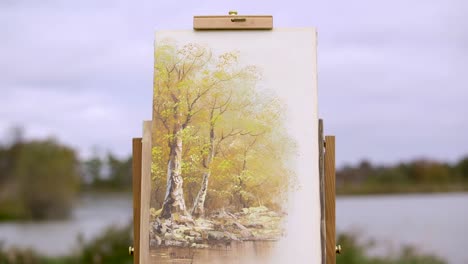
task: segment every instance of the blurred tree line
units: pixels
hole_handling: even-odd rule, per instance
[[[80,168],[83,190],[86,191],[131,191],[132,187],[132,159],[131,157],[120,159],[111,153],[107,153],[104,157],[96,153],[91,157],[81,162],[80,163],[81,170]]]
[[[44,141],[16,142],[10,146],[0,148],[0,219],[14,219],[18,218],[31,219],[61,218],[66,217],[68,213],[79,187],[80,178],[77,168],[78,162],[75,153],[71,148],[57,144],[54,140],[45,140]]]
[[[464,191],[468,191],[468,157],[465,157],[452,164],[450,163],[422,159],[409,162],[402,162],[392,166],[374,165],[367,161],[363,161],[356,166],[345,166],[337,171],[337,192],[340,194],[362,194],[385,193],[433,192]]]
[[[69,215],[76,197],[80,192],[91,191],[131,191],[131,158],[120,159],[110,153],[103,157],[95,156],[83,161],[79,160],[75,151],[71,147],[63,145],[52,139],[25,141],[18,137],[8,145],[0,145],[0,220],[31,219],[58,219],[65,218]]]

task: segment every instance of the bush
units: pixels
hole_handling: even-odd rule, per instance
[[[114,227],[109,228],[102,233],[102,235],[87,243],[82,243],[77,254],[72,256],[52,258],[41,256],[33,251],[26,249],[11,249],[5,250],[0,246],[0,264],[133,264],[133,257],[128,255],[128,246],[132,244],[132,238],[131,233],[132,227],[131,225],[122,228]]]
[[[366,255],[366,248],[370,247],[374,244],[370,242],[364,244],[358,243],[355,235],[341,234],[338,238],[338,244],[342,245],[343,251],[341,255],[337,255],[337,264],[445,264],[446,262],[436,256],[419,254],[413,247],[404,247],[398,255],[386,257],[370,257]]]
[[[78,263],[101,264],[129,264],[133,263],[133,257],[128,254],[128,247],[133,244],[132,236],[133,224],[123,228],[117,228],[113,227],[109,228],[100,236],[88,243],[82,245],[81,255]]]

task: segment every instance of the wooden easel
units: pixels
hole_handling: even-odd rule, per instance
[[[321,215],[321,223],[322,257],[322,264],[336,264],[336,253],[340,253],[341,247],[336,245],[335,197],[336,193],[335,188],[335,135],[324,136],[323,120],[321,118],[318,125],[319,156]],[[134,246],[129,248],[129,253],[134,256],[134,264],[139,264],[142,257],[140,248],[149,246],[147,239],[140,237],[142,219],[148,219],[149,215],[148,209],[141,211],[141,204],[149,204],[149,201],[141,201],[142,197],[141,193],[147,191],[145,182],[141,181],[144,177],[150,177],[151,172],[150,168],[151,164],[151,121],[145,121],[143,124],[143,138],[133,138],[132,142],[133,154],[133,208],[134,230]],[[195,16],[193,23],[194,30],[273,30],[273,16],[240,16],[234,11],[230,11],[228,16]]]

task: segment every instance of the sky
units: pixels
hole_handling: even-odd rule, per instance
[[[1,0],[0,5],[0,137],[5,139],[13,126],[22,126],[27,139],[37,139],[52,137],[77,149],[81,157],[87,157],[96,151],[103,153],[110,151],[123,157],[131,154],[131,138],[141,136],[142,120],[151,120],[154,31],[165,29],[191,29],[194,15],[226,14],[230,10],[236,10],[241,14],[270,14],[274,16],[275,27],[317,27],[318,35],[319,116],[325,120],[325,133],[337,137],[337,165],[354,164],[364,159],[381,164],[391,164],[402,161],[423,158],[453,162],[468,154],[468,105],[468,2],[464,0],[401,0],[383,1],[367,0],[345,1],[269,1],[265,0],[247,1],[145,1],[86,0],[76,1],[54,0],[35,1],[23,0]]]

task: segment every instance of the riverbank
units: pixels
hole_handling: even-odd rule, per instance
[[[354,195],[381,194],[433,193],[464,192],[468,192],[468,157],[464,157],[455,162],[447,162],[428,159],[419,159],[411,161],[406,161],[393,164],[374,164],[367,161],[363,161],[354,165],[347,165],[337,169],[336,176],[336,184],[337,194]]]
[[[150,222],[150,248],[177,246],[175,247],[208,248],[214,248],[228,246],[234,241],[276,241],[283,235],[284,231],[282,227],[282,219],[284,215],[270,210],[264,206],[243,208],[242,211],[233,213],[222,210],[217,211],[204,218],[187,221],[181,221],[173,217],[173,219],[163,219],[156,217]]]
[[[357,196],[362,195],[395,195],[418,194],[438,194],[461,193],[468,193],[468,183],[462,182],[464,183],[450,184],[376,184],[344,185],[336,187],[336,194],[339,196],[346,196],[353,195]]]

